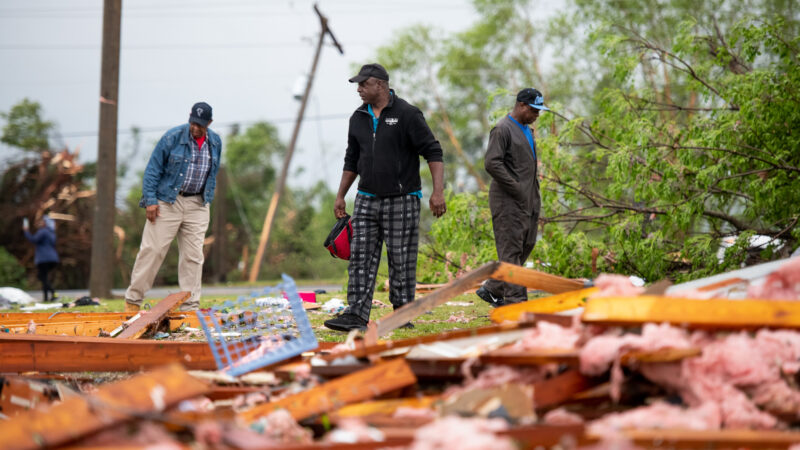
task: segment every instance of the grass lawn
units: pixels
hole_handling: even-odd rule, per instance
[[[491,324],[488,318],[491,307],[479,299],[473,292],[452,298],[446,303],[412,321],[416,325],[414,329],[397,329],[391,335],[382,337],[384,339],[398,339],[439,333],[450,330],[480,327]],[[327,329],[323,325],[324,321],[335,316],[318,309],[307,311],[310,322],[318,340],[325,342],[343,342],[347,334]],[[61,308],[45,311],[84,312],[119,312],[124,310],[124,299],[104,299],[101,306],[85,306],[70,308]],[[392,312],[392,308],[388,298],[388,292],[376,292],[373,298],[381,303],[374,302],[370,318],[374,320]],[[230,299],[235,300],[236,296],[202,296],[201,301],[201,308],[207,308]],[[322,304],[334,298],[338,298],[346,302],[346,292],[327,292],[329,293],[317,295],[317,302]],[[147,298],[144,303],[155,305],[162,298]],[[262,287],[271,284],[264,282],[257,286]],[[20,311],[15,308],[1,311]],[[298,283],[301,291],[303,283]]]

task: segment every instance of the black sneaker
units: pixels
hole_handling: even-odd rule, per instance
[[[334,318],[325,321],[324,326],[330,329],[338,331],[347,332],[355,329],[360,330],[366,330],[367,322],[358,316],[350,313],[344,313]]]
[[[493,307],[504,306],[506,303],[502,297],[496,297],[492,294],[482,285],[476,292],[479,298],[488,303]]]
[[[398,327],[400,328],[411,329],[415,329],[415,327],[413,323],[412,322],[408,322]]]

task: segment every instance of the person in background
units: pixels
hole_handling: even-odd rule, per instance
[[[34,224],[37,229],[35,233],[31,234],[26,219],[23,223],[23,231],[26,238],[35,245],[35,254],[34,261],[36,265],[38,278],[42,284],[43,296],[43,301],[48,302],[56,300],[55,292],[49,281],[49,276],[51,272],[60,262],[58,254],[55,247],[56,243],[55,221],[47,215],[45,215]]]
[[[377,272],[384,241],[387,248],[390,293],[388,297],[395,310],[413,301],[415,293],[419,219],[421,198],[420,157],[426,158],[432,177],[433,189],[429,202],[430,209],[435,217],[441,217],[446,211],[443,176],[444,172],[442,148],[427,124],[421,111],[398,96],[389,86],[389,74],[382,65],[366,64],[349,82],[358,84],[357,91],[363,103],[351,116],[343,172],[334,207],[334,215],[339,219],[346,215],[345,196],[358,176],[359,181],[352,219],[353,230],[347,298],[349,308],[342,314],[323,323],[328,328],[343,332],[365,328],[369,320]],[[403,327],[414,327],[410,322]]]
[[[198,310],[201,292],[202,268],[204,262],[203,245],[210,219],[210,204],[214,198],[216,178],[220,165],[222,142],[218,134],[208,128],[212,121],[212,107],[204,102],[198,102],[191,107],[188,122],[171,129],[164,134],[154,149],[144,172],[142,196],[139,206],[146,209],[146,219],[141,244],[132,271],[130,285],[125,294],[125,312],[138,312],[145,294],[151,287],[172,241],[177,237],[179,250],[178,277],[181,291],[191,291],[191,297],[178,308],[182,311]]]
[[[484,163],[485,169],[492,178],[489,194],[489,201],[497,253],[500,261],[523,266],[536,245],[537,227],[541,205],[541,201],[537,168],[538,158],[534,134],[530,126],[537,120],[541,111],[550,110],[544,104],[542,95],[537,89],[525,88],[518,93],[515,104],[511,112],[499,120],[490,132],[489,141]],[[475,292],[479,297],[494,307],[527,301],[527,288],[521,286],[491,279]]]

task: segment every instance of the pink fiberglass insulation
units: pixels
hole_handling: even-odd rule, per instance
[[[790,260],[766,277],[763,283],[759,285],[751,285],[748,289],[748,297],[753,298],[757,298],[783,300],[800,300],[800,256]]]
[[[404,418],[423,419],[429,419],[433,420],[436,419],[437,415],[435,411],[429,408],[417,408],[405,406],[400,406],[393,413],[392,417],[400,419]]]
[[[510,383],[532,384],[544,379],[547,372],[546,368],[540,366],[524,368],[516,368],[504,365],[490,365],[476,377],[472,377],[470,370],[461,370],[470,375],[461,386],[450,386],[442,395],[445,397],[473,389],[485,389],[504,385]],[[469,360],[464,363],[466,366]]]
[[[619,431],[627,428],[648,429],[677,429],[700,430],[712,430],[719,429],[721,422],[718,407],[712,403],[705,404],[691,408],[685,408],[661,402],[657,402],[652,405],[636,408],[632,410],[619,413],[610,413],[590,423],[588,427],[588,432],[601,436],[613,436]]]
[[[574,327],[567,328],[559,325],[544,321],[538,321],[535,328],[525,330],[521,339],[508,348],[509,351],[523,351],[553,349],[576,349],[582,337],[582,331],[580,327]]]
[[[263,435],[267,438],[285,444],[309,444],[313,442],[312,432],[298,424],[287,410],[283,409],[279,409],[272,412],[267,416],[258,420],[251,428],[263,428]]]
[[[685,330],[665,324],[658,325],[652,323],[648,323],[643,326],[641,334],[620,334],[619,329],[611,329],[605,334],[589,339],[580,351],[580,369],[583,374],[594,376],[599,375],[607,371],[615,360],[619,359],[624,352],[634,350],[653,351],[668,348],[684,349],[692,347],[688,334]]]
[[[785,414],[800,411],[800,392],[789,385],[784,377],[785,369],[800,359],[800,333],[786,330],[773,331],[764,329],[752,336],[745,331],[712,338],[704,332],[695,332],[692,336],[693,345],[702,347],[703,352],[700,356],[673,363],[643,365],[640,370],[648,379],[680,394],[684,401],[691,406],[713,403],[719,406],[723,427],[728,428],[743,428],[766,429],[783,426],[776,418],[764,410]]]
[[[412,450],[441,450],[448,449],[471,450],[513,450],[517,448],[510,438],[494,434],[507,429],[509,425],[502,419],[461,418],[454,416],[448,416],[435,421],[416,430],[412,444],[408,448]]]
[[[545,425],[580,425],[584,423],[584,419],[579,415],[568,411],[562,407],[552,410],[545,414],[542,420]]]
[[[605,297],[618,296],[625,297],[641,295],[645,288],[634,286],[627,276],[611,274],[601,274],[595,279],[594,284],[599,290],[589,298],[600,297]]]

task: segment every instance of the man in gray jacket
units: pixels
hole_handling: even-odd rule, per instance
[[[533,250],[537,235],[537,226],[541,204],[537,168],[538,157],[533,132],[529,126],[537,119],[541,110],[550,110],[544,104],[542,95],[537,89],[527,88],[518,93],[514,107],[510,114],[500,119],[491,131],[485,161],[485,168],[492,178],[489,199],[496,245],[499,260],[518,265],[523,265]],[[527,301],[526,287],[490,279],[476,292],[479,297],[495,307]]]

